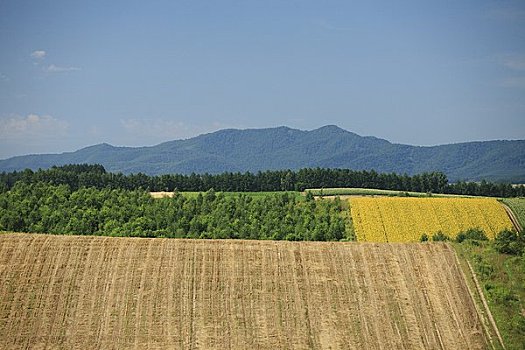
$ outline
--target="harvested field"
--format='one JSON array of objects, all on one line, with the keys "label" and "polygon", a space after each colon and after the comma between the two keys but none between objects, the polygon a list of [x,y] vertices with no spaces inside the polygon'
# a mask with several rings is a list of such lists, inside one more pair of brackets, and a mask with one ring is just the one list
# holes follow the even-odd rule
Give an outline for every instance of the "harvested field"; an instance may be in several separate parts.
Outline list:
[{"label": "harvested field", "polygon": [[174,192],[167,192],[163,191],[161,192],[150,192],[150,195],[154,198],[156,199],[161,198],[169,197],[170,198],[174,196]]},{"label": "harvested field", "polygon": [[1,234],[0,239],[0,349],[13,349],[293,349],[484,349],[489,347],[482,326],[452,248],[444,244],[302,243],[264,241],[148,239],[18,234]]}]

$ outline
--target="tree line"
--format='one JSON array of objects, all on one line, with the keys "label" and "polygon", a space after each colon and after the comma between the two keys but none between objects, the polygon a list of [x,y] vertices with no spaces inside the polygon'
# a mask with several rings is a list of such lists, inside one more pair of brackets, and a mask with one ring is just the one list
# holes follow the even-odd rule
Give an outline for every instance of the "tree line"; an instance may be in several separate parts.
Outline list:
[{"label": "tree line", "polygon": [[288,170],[271,170],[254,173],[227,172],[219,174],[170,174],[151,176],[141,173],[127,175],[120,173],[107,172],[102,165],[79,164],[75,165],[56,166],[49,169],[34,171],[27,169],[23,171],[5,172],[0,173],[0,191],[8,191],[19,181],[27,183],[44,182],[56,185],[68,185],[70,189],[75,190],[85,187],[134,190],[141,189],[152,191],[198,191],[203,192],[213,189],[217,191],[253,192],[270,191],[302,191],[308,188],[330,188],[339,187],[372,188],[390,190],[469,195],[476,195],[500,197],[510,197],[525,196],[525,186],[514,187],[510,184],[483,181],[479,182],[465,182],[449,183],[446,175],[440,172],[424,173],[410,176],[406,174],[380,173],[374,171],[342,169],[307,168],[296,171]]},{"label": "tree line", "polygon": [[343,209],[341,201],[323,200],[319,201],[286,193],[270,194],[254,198],[245,194],[227,195],[210,190],[192,197],[177,193],[171,198],[153,199],[146,190],[134,190],[87,187],[73,190],[66,184],[54,185],[43,182],[28,183],[19,181],[11,189],[0,194],[0,231],[31,232],[61,234],[125,236],[149,237],[266,239],[279,240],[313,240],[317,241],[340,240],[345,238],[345,223],[341,213]]}]

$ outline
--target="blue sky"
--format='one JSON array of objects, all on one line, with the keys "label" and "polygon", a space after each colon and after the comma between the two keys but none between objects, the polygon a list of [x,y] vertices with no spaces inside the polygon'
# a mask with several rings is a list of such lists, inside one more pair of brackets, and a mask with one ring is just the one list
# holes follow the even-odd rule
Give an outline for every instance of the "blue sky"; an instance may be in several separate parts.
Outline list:
[{"label": "blue sky", "polygon": [[150,145],[229,127],[242,128],[286,126],[307,130],[332,123],[362,135],[372,135],[400,143],[427,145],[476,140],[525,139],[525,2],[521,1],[265,1],[9,1],[0,1],[0,159],[20,154],[69,151],[101,142],[129,146]]}]

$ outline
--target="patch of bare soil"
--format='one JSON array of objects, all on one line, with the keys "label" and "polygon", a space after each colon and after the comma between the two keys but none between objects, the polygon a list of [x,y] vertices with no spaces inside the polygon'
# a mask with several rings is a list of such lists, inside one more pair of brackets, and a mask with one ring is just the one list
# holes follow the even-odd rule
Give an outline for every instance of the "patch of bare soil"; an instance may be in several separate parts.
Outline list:
[{"label": "patch of bare soil", "polygon": [[489,346],[476,310],[451,246],[443,244],[298,243],[265,241],[147,239],[19,234],[2,234],[0,238],[0,349],[323,349],[485,349]]}]

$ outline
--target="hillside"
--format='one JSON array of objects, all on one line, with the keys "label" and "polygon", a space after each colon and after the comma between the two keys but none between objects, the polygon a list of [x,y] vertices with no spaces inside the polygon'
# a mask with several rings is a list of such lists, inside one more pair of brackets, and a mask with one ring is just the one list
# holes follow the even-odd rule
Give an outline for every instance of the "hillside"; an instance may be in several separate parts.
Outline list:
[{"label": "hillside", "polygon": [[452,248],[444,244],[380,244],[281,242],[264,241],[139,239],[19,234],[1,234],[0,242],[0,347],[12,349],[45,348],[84,349],[96,348],[281,349],[285,348],[310,349],[484,349],[489,347],[478,313]]},{"label": "hillside", "polygon": [[296,169],[310,167],[343,168],[414,174],[424,172],[443,171],[451,181],[484,179],[494,181],[525,182],[525,140],[473,142],[427,147],[421,147],[397,144],[373,137],[363,137],[335,126],[326,126],[312,131],[303,131],[285,127],[241,130],[227,129],[185,140],[176,140],[149,147],[116,147],[106,144],[95,145],[73,152],[58,154],[20,156],[0,161],[0,171],[46,168],[56,165],[79,163],[100,163],[109,171],[129,173],[141,172],[152,175],[167,173],[218,173],[228,171],[254,172],[273,169]]}]

